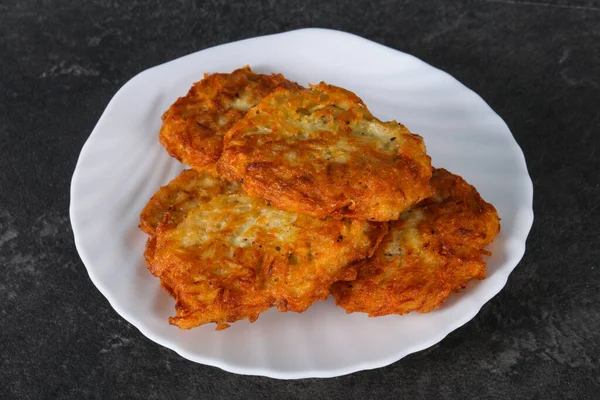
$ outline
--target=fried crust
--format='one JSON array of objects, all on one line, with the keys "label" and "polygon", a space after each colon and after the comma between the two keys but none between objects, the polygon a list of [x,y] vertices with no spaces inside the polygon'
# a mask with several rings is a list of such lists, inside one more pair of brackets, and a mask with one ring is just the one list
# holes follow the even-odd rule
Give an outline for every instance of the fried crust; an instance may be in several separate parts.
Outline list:
[{"label": "fried crust", "polygon": [[[387,231],[387,224],[345,219],[320,219],[274,208],[264,200],[248,197],[235,182],[211,186],[207,192],[205,182],[216,180],[211,176],[188,169],[159,191],[147,208],[152,211],[142,215],[152,216],[144,226],[155,226],[154,233],[147,242],[146,257],[148,269],[161,280],[161,286],[176,299],[176,315],[168,321],[184,330],[213,321],[219,330],[228,327],[230,323],[241,319],[256,320],[261,313],[272,306],[282,311],[302,312],[316,301],[327,298],[331,284],[337,281],[355,279],[357,271],[356,262],[370,256]],[[161,220],[157,225],[149,221]]]},{"label": "fried crust", "polygon": [[159,135],[159,139],[170,155],[197,170],[201,170],[215,163],[222,153],[224,134],[252,107],[278,87],[298,87],[295,83],[288,81],[280,74],[265,75],[253,73],[247,65],[230,73],[205,74],[204,79],[194,84],[185,97],[180,97],[162,116],[163,123]]},{"label": "fried crust", "polygon": [[399,220],[391,222],[389,231],[372,258],[360,263],[357,280],[350,282],[339,282],[332,285],[331,291],[337,304],[349,312],[366,312],[372,317],[390,314],[404,314],[412,311],[429,312],[438,307],[454,291],[458,291],[473,279],[484,279],[486,275],[486,266],[481,254],[490,254],[482,248],[491,243],[500,230],[499,219],[495,208],[483,200],[475,188],[461,178],[443,169],[435,169],[431,182],[436,191],[435,195],[402,214]]},{"label": "fried crust", "polygon": [[177,225],[184,219],[188,212],[196,207],[200,204],[208,201],[215,196],[221,194],[239,190],[239,184],[227,182],[206,173],[199,174],[191,170],[185,170],[167,185],[160,188],[145,206],[140,216],[139,228],[151,237],[155,235],[157,227],[161,222],[166,225]]},{"label": "fried crust", "polygon": [[430,186],[431,166],[422,138],[395,121],[383,122],[373,116],[358,96],[344,89],[322,83],[308,89],[298,88],[293,89],[279,88],[251,110],[226,133],[223,154],[217,165],[218,173],[229,181],[241,181],[249,196],[268,199],[277,207],[318,217],[352,218],[375,221],[385,221],[397,219],[400,213],[431,194]]}]

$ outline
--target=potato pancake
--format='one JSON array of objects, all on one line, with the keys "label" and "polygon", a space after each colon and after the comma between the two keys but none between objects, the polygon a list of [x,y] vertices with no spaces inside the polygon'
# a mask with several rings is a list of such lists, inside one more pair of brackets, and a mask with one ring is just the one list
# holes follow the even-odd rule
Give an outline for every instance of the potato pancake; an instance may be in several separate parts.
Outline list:
[{"label": "potato pancake", "polygon": [[170,155],[195,169],[200,170],[215,164],[222,152],[224,134],[256,104],[278,87],[298,87],[298,85],[285,79],[281,74],[266,75],[253,73],[247,66],[230,73],[205,74],[204,79],[194,84],[185,97],[179,98],[162,116],[163,124],[158,138]]},{"label": "potato pancake", "polygon": [[351,280],[356,278],[356,262],[370,256],[387,230],[387,224],[345,219],[321,219],[275,208],[265,200],[250,197],[242,191],[239,184],[222,182],[207,174],[189,170],[158,191],[142,214],[141,226],[152,235],[148,241],[146,256],[149,270],[160,279],[164,289],[176,299],[176,316],[169,319],[171,323],[183,329],[187,329],[210,322],[217,323],[217,329],[226,328],[229,323],[242,319],[256,320],[261,312],[275,306],[281,311],[302,312],[316,301],[328,298],[330,285],[339,280]]},{"label": "potato pancake", "polygon": [[358,96],[344,89],[322,83],[307,89],[293,89],[279,88],[247,113],[225,136],[223,154],[217,165],[218,172],[228,181],[240,181],[249,196],[265,198],[280,208],[319,217],[349,217],[362,220],[385,221],[397,219],[400,213],[431,194],[429,183],[431,166],[422,138],[395,121],[383,122],[373,116]]},{"label": "potato pancake", "polygon": [[481,255],[490,253],[482,249],[491,243],[500,230],[499,219],[494,207],[482,199],[476,189],[461,178],[443,169],[435,169],[431,181],[435,195],[402,214],[399,220],[390,223],[390,229],[373,257],[360,263],[357,280],[350,282],[338,282],[330,288],[337,304],[349,312],[364,312],[373,317],[391,314],[404,314],[411,311],[428,312],[438,307],[451,293],[465,287],[470,280],[486,278],[486,266]]}]

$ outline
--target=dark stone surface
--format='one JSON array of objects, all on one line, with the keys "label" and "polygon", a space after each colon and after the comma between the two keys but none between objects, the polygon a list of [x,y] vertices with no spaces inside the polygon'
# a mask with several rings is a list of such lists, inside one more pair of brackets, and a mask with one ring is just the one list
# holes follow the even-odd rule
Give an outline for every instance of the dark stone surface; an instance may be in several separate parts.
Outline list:
[{"label": "dark stone surface", "polygon": [[[383,0],[335,5],[316,0],[243,2],[207,1],[195,5],[190,2],[95,1],[85,2],[27,0],[0,2],[0,398],[186,398],[380,398],[597,398],[600,388],[600,237],[600,137],[600,1],[432,1],[398,2]],[[70,179],[81,147],[114,92],[132,76],[149,67],[198,50],[239,39],[309,26],[326,27],[348,31],[415,55],[448,72],[476,91],[506,120],[525,153],[535,188],[535,219],[526,254],[501,293],[484,306],[476,318],[432,348],[407,357],[389,367],[326,380],[279,381],[260,377],[239,376],[187,361],[171,351],[154,344],[116,314],[89,279],[75,249],[68,214]]]}]

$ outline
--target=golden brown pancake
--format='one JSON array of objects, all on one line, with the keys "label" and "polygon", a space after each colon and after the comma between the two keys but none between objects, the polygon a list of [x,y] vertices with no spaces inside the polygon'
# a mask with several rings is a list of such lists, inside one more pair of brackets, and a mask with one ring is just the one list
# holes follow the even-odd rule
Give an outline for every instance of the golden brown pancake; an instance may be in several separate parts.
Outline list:
[{"label": "golden brown pancake", "polygon": [[249,112],[229,130],[225,137],[223,154],[217,165],[218,171],[226,180],[242,182],[243,188],[250,196],[264,198],[277,207],[318,217],[350,218],[377,221],[396,220],[400,213],[430,195],[431,165],[422,138],[396,122],[382,122],[372,115],[362,101],[353,93],[344,89],[322,83],[309,88],[280,88],[268,96]]},{"label": "golden brown pancake", "polygon": [[222,182],[210,175],[189,170],[158,191],[141,215],[141,224],[150,235],[146,251],[147,264],[150,271],[161,280],[162,287],[176,299],[176,315],[169,320],[183,330],[214,321],[219,330],[240,319],[256,320],[260,313],[271,307],[276,307],[281,311],[302,312],[316,301],[328,298],[330,285],[339,280],[351,280],[356,278],[355,262],[370,256],[387,230],[387,224],[345,219],[321,219],[275,208],[264,200],[250,197],[242,191],[239,184]]},{"label": "golden brown pancake", "polygon": [[430,182],[436,191],[434,196],[423,201],[410,210],[403,213],[398,220],[390,223],[390,230],[379,246],[373,257],[360,263],[358,276],[354,282],[337,282],[330,288],[337,304],[349,312],[363,312],[373,316],[392,314],[404,314],[411,311],[428,312],[436,308],[453,292],[465,287],[470,280],[486,278],[486,265],[481,255],[490,254],[483,249],[497,236],[500,228],[498,215],[494,207],[482,199],[476,189],[461,178],[443,169],[436,169]]},{"label": "golden brown pancake", "polygon": [[253,73],[247,65],[231,73],[224,73],[206,74],[204,79],[194,84],[185,97],[180,98],[162,115],[163,123],[159,136],[160,141],[164,146],[170,155],[195,169],[202,170],[209,166],[213,166],[220,156],[222,152],[224,134],[256,104],[278,87],[298,87],[298,85],[285,79],[281,74],[266,75]]}]

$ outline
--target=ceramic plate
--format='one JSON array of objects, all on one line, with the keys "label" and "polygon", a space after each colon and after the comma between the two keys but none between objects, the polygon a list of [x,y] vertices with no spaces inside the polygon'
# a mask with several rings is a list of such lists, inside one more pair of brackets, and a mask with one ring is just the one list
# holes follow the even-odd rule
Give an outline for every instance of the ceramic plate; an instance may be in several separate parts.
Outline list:
[{"label": "ceramic plate", "polygon": [[[152,340],[195,362],[215,366],[231,372],[282,378],[331,377],[388,365],[409,354],[431,346],[474,317],[480,308],[500,291],[525,252],[525,241],[533,221],[532,202],[533,191],[523,154],[503,120],[476,94],[447,74],[409,55],[347,33],[320,29],[306,29],[226,44],[195,53],[142,72],[123,86],[110,102],[83,148],[72,179],[70,214],[77,248],[92,280],[118,313]],[[259,73],[278,72],[301,84],[316,83],[322,80],[355,91],[380,119],[401,121],[412,131],[423,136],[434,165],[461,175],[478,189],[484,198],[495,205],[502,220],[502,231],[490,248],[494,255],[488,259],[488,277],[480,282],[473,282],[460,295],[454,295],[439,309],[430,313],[370,318],[362,314],[347,314],[330,299],[318,303],[302,314],[267,311],[253,324],[240,320],[224,331],[215,331],[214,323],[184,332],[168,324],[167,318],[174,313],[174,301],[160,289],[158,280],[147,271],[143,257],[146,236],[138,229],[140,211],[156,190],[178,174],[185,167],[168,156],[157,139],[163,112],[207,72],[228,72],[247,64]]]}]

